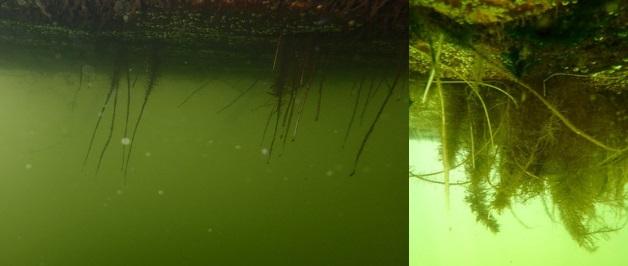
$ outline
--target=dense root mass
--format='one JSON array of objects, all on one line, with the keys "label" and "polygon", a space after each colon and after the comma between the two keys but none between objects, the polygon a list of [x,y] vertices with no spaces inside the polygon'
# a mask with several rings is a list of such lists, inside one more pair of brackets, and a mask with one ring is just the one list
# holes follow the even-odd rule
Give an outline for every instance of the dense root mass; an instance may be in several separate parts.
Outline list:
[{"label": "dense root mass", "polygon": [[[411,88],[411,125],[420,135],[441,140],[440,155],[444,169],[438,173],[410,173],[425,181],[445,185],[466,186],[466,199],[477,220],[493,232],[499,231],[498,215],[519,203],[538,198],[549,204],[549,198],[557,211],[557,216],[576,243],[587,250],[596,250],[600,237],[623,228],[628,218],[625,205],[628,195],[625,191],[628,180],[628,87],[621,68],[627,53],[616,55],[619,59],[612,60],[612,53],[587,54],[602,47],[616,51],[624,50],[625,42],[618,41],[623,37],[609,36],[610,41],[595,46],[584,39],[585,47],[570,45],[557,51],[558,41],[544,35],[544,46],[535,46],[536,39],[517,35],[535,26],[505,25],[501,29],[490,26],[467,28],[432,14],[431,18],[419,12],[413,26],[415,35],[411,43],[411,70],[415,80]],[[556,64],[572,58],[595,57],[600,58],[588,72],[561,72],[568,68]],[[556,15],[552,19],[567,25],[580,22],[572,18],[594,13],[597,7],[569,6],[562,16]],[[447,177],[447,173],[456,167],[465,167],[465,180],[456,179],[454,184]],[[498,49],[515,44],[527,45],[525,54],[518,50],[516,55],[506,53],[500,54]],[[610,28],[619,27],[626,18],[606,19],[603,26]],[[482,39],[497,33],[512,34],[498,42]],[[607,30],[599,26],[596,33],[605,34]],[[444,180],[436,179],[433,174],[444,174]],[[466,33],[465,39],[460,39],[461,33]],[[618,7],[617,12],[627,12]]]},{"label": "dense root mass", "polygon": [[[552,209],[576,243],[588,250],[596,250],[598,237],[623,228],[628,218],[625,189],[628,182],[628,82],[626,75],[628,9],[617,1],[535,1],[470,1],[412,0],[410,4],[410,54],[411,88],[410,125],[413,136],[441,141],[440,156],[443,170],[433,173],[409,173],[427,182],[443,185],[447,193],[449,185],[466,186],[466,200],[478,221],[494,233],[499,230],[498,215],[520,203],[536,198],[541,199],[550,218],[554,220]],[[467,175],[451,183],[447,173],[463,166]]]}]

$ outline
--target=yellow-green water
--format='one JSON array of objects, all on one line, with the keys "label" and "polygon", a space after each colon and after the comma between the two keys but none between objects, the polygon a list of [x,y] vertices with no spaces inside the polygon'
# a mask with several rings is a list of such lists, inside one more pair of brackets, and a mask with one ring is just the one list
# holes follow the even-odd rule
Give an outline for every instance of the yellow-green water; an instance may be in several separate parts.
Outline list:
[{"label": "yellow-green water", "polygon": [[[486,266],[509,265],[522,266],[535,265],[572,266],[620,266],[626,264],[625,248],[628,244],[628,233],[622,230],[611,234],[608,240],[599,241],[600,248],[592,253],[581,248],[571,239],[556,215],[556,222],[552,222],[544,210],[541,200],[537,199],[513,205],[514,213],[506,211],[500,216],[501,231],[496,234],[491,233],[486,227],[475,221],[475,217],[465,200],[465,188],[460,186],[452,186],[450,193],[450,207],[448,211],[445,205],[445,194],[442,185],[429,183],[412,177],[409,182],[409,233],[410,265],[415,266],[425,265],[438,266],[463,265],[468,266]],[[413,139],[409,143],[410,167],[418,173],[438,172],[442,167],[438,154],[439,145],[437,141]],[[461,169],[452,173],[452,180],[461,180],[464,174]],[[438,180],[439,176],[429,177]]]},{"label": "yellow-green water", "polygon": [[[357,148],[385,95],[384,86],[374,96],[362,123],[356,120],[346,145],[342,148],[356,93],[349,88],[371,71],[339,67],[327,73],[319,121],[315,123],[316,97],[310,95],[294,142],[288,141],[284,147],[279,140],[269,164],[263,150],[269,147],[269,133],[262,145],[262,134],[274,97],[268,94],[273,75],[270,63],[258,66],[244,63],[238,68],[226,69],[170,71],[166,64],[148,103],[134,143],[127,184],[123,185],[122,150],[124,101],[121,95],[112,142],[104,155],[100,171],[96,174],[97,159],[110,128],[111,104],[105,113],[87,164],[83,165],[90,137],[109,86],[111,68],[104,66],[89,66],[84,74],[83,86],[73,101],[79,82],[78,72],[70,68],[0,67],[0,148],[0,265],[370,265],[407,265],[407,188],[406,184],[407,132],[407,90],[400,86],[390,100],[367,145],[355,176],[349,176]],[[131,122],[137,117],[147,77],[141,73],[136,88],[132,91]],[[224,112],[216,114],[257,79],[257,86]],[[195,89],[208,79],[210,84],[182,106],[177,106]],[[378,70],[391,81],[394,74]],[[124,93],[127,85],[120,85],[120,93]]]}]

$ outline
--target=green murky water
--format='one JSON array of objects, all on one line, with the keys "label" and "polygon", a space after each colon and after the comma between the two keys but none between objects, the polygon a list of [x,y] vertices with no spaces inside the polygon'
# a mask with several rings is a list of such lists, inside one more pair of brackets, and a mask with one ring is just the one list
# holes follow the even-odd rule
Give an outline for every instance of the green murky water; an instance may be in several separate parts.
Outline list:
[{"label": "green murky water", "polygon": [[[406,191],[407,85],[397,84],[366,145],[354,176],[350,176],[358,149],[395,79],[395,68],[359,63],[326,64],[319,118],[316,122],[321,75],[315,77],[306,101],[304,91],[299,92],[294,105],[303,110],[295,135],[296,111],[285,142],[277,137],[270,160],[269,154],[273,122],[263,140],[265,125],[277,101],[271,93],[275,75],[272,58],[234,59],[217,58],[201,64],[174,57],[162,58],[158,76],[133,141],[125,139],[127,96],[130,91],[128,132],[132,132],[141,108],[148,80],[146,58],[131,56],[129,83],[137,82],[128,90],[124,68],[118,86],[104,112],[100,111],[112,84],[112,57],[104,56],[81,60],[67,56],[64,52],[27,50],[22,61],[5,56],[0,67],[0,119],[3,123],[0,132],[0,167],[3,171],[0,186],[0,265],[402,265],[407,263],[407,196]],[[89,157],[85,158],[99,115],[103,115]],[[125,179],[123,158],[130,141],[133,146]],[[344,143],[357,96],[361,94],[355,119]],[[381,85],[369,95],[370,103],[366,104],[367,89],[372,83]],[[114,102],[116,106],[115,122],[111,122]],[[110,131],[112,139],[103,153]],[[97,172],[98,158],[102,152],[101,165]]]}]

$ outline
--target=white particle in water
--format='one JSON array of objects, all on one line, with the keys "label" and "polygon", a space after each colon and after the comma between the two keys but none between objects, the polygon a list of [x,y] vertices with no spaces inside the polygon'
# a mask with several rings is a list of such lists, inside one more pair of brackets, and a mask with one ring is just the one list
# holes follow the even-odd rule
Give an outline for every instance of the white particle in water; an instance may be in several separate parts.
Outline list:
[{"label": "white particle in water", "polygon": [[131,142],[130,138],[126,137],[125,137],[121,139],[121,144],[124,145],[129,145]]},{"label": "white particle in water", "polygon": [[329,171],[326,171],[325,175],[326,173],[326,176],[331,176],[335,173],[331,170],[327,170]]},{"label": "white particle in water", "polygon": [[123,193],[123,191],[119,189],[115,192],[119,195],[122,195]]},{"label": "white particle in water", "polygon": [[32,164],[26,164],[25,167],[25,169],[30,170],[32,168]]},{"label": "white particle in water", "polygon": [[149,157],[153,154],[150,152],[145,152],[145,154],[143,154],[147,157]]},{"label": "white particle in water", "polygon": [[208,228],[207,231],[208,233],[212,233],[213,232],[213,228]]},{"label": "white particle in water", "polygon": [[239,150],[243,147],[240,145],[235,145],[234,148],[237,150]]},{"label": "white particle in water", "polygon": [[269,153],[269,149],[267,148],[262,148],[261,150],[261,154],[264,155],[268,155]]},{"label": "white particle in water", "polygon": [[162,194],[163,196],[164,192],[163,190],[159,190],[158,189],[157,194],[161,196]]}]

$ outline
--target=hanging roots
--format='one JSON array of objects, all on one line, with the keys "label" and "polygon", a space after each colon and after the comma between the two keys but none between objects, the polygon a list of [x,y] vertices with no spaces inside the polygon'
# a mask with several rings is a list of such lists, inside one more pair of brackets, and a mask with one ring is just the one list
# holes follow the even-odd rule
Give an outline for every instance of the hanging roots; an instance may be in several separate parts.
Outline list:
[{"label": "hanging roots", "polygon": [[[624,191],[628,178],[628,124],[625,119],[628,95],[593,88],[584,75],[553,74],[531,86],[502,68],[499,64],[478,56],[469,73],[463,74],[439,61],[440,40],[432,44],[434,48],[431,55],[433,66],[425,78],[426,86],[417,86],[424,90],[414,94],[422,100],[413,102],[434,109],[440,109],[441,157],[444,169],[438,172],[425,174],[415,173],[411,175],[431,183],[467,186],[466,199],[477,220],[493,232],[500,230],[496,215],[512,207],[514,203],[539,198],[546,202],[545,196],[549,195],[560,219],[569,234],[581,247],[592,251],[597,248],[596,239],[624,227],[626,216],[625,200],[628,196]],[[448,173],[451,169],[465,165],[466,181],[449,183]],[[484,74],[489,70],[509,78],[498,83],[484,80]],[[427,177],[435,174],[444,174],[444,181]],[[513,95],[533,95],[518,102]],[[618,214],[614,217],[603,214],[608,212]],[[458,78],[445,80],[444,76]]]}]

